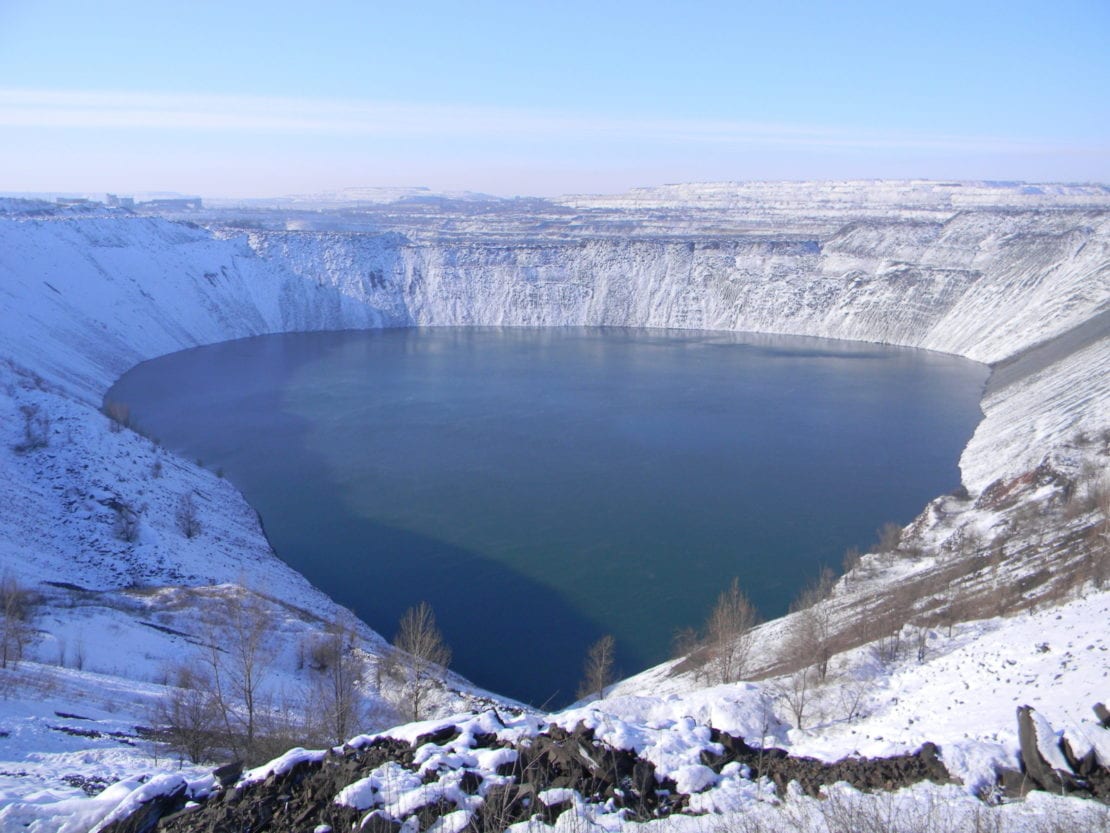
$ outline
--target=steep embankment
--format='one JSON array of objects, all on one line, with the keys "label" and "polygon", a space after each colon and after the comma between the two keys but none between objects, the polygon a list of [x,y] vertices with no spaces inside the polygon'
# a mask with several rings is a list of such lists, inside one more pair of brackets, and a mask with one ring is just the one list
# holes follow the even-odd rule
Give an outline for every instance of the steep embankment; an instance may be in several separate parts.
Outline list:
[{"label": "steep embankment", "polygon": [[[237,493],[219,478],[113,426],[97,409],[105,388],[138,361],[191,346],[268,332],[404,325],[616,325],[732,329],[880,341],[952,352],[1003,366],[983,399],[985,417],[960,461],[970,496],[938,499],[909,530],[901,550],[869,556],[827,602],[833,631],[850,629],[862,609],[882,626],[838,645],[889,638],[915,616],[920,624],[1001,613],[1002,601],[1027,606],[1059,600],[1090,577],[1074,573],[1092,554],[1098,509],[1085,467],[1104,465],[1110,358],[1106,311],[1110,300],[1110,215],[1099,210],[905,209],[909,194],[889,221],[828,201],[816,219],[778,207],[762,219],[793,217],[791,231],[709,232],[692,222],[689,241],[638,234],[636,214],[585,219],[583,227],[621,230],[482,236],[480,221],[467,240],[445,243],[424,235],[217,231],[126,214],[8,214],[0,218],[0,366],[3,476],[0,480],[0,558],[6,571],[41,589],[47,601],[32,652],[39,663],[20,685],[54,688],[41,701],[71,723],[74,703],[98,721],[109,721],[108,699],[123,699],[125,712],[141,715],[162,693],[163,667],[200,643],[193,614],[196,604],[220,605],[220,586],[185,594],[150,587],[243,583],[264,588],[287,646],[319,633],[335,606],[273,558],[255,517]],[[621,686],[624,697],[600,708],[633,726],[648,694],[673,693],[667,717],[698,713],[688,730],[699,735],[733,697],[749,719],[785,725],[790,697],[786,689],[733,687],[690,704],[702,671],[665,666]],[[0,796],[26,795],[41,787],[57,788],[62,770],[47,755],[30,764],[31,753],[50,748],[119,779],[140,770],[134,758],[119,760],[74,726],[61,747],[47,710],[8,730],[7,759],[22,762],[0,773]],[[909,719],[914,737],[929,736],[934,716],[898,710],[896,698],[870,727],[781,738],[827,758],[885,738]],[[957,768],[979,780],[995,759],[1015,764],[1013,739],[984,740],[1003,724],[949,725]],[[760,674],[790,673],[798,663],[768,647],[786,640],[794,624],[790,620],[765,627],[754,654]],[[197,497],[206,534],[188,539],[178,530],[173,510],[186,491]],[[1002,621],[960,634],[946,649],[934,633],[929,651],[973,650],[978,638],[1007,629]],[[892,614],[883,606],[896,585],[922,590],[916,608]],[[303,684],[293,646],[281,654],[274,686]],[[1043,657],[1010,656],[998,648],[999,667],[1041,668]],[[1063,663],[1056,673],[1091,690],[1089,669]],[[35,800],[0,819],[15,824],[42,816]],[[373,694],[377,721],[390,719],[389,690]],[[728,792],[746,776],[715,780],[702,769],[689,771]],[[364,630],[361,643],[371,656],[381,656],[381,640]],[[1079,630],[1091,611],[1076,607],[1065,623]],[[464,705],[466,698],[447,693],[437,705],[444,711]],[[948,586],[962,588],[964,603],[938,601]],[[996,598],[996,610],[968,607],[967,599]],[[852,692],[842,685],[821,695],[829,703]],[[112,690],[105,680],[120,677],[143,682]],[[980,732],[962,748],[958,733]],[[865,651],[844,661],[867,664]],[[918,680],[906,684],[925,702]]]}]

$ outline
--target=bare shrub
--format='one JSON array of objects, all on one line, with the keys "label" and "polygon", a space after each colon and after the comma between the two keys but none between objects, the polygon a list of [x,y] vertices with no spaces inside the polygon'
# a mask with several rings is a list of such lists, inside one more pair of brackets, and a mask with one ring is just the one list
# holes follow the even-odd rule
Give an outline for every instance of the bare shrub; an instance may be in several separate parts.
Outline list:
[{"label": "bare shrub", "polygon": [[893,522],[886,522],[878,531],[878,540],[876,546],[876,551],[887,553],[894,552],[898,547],[901,542],[903,534],[903,530],[901,526]]},{"label": "bare shrub", "polygon": [[888,665],[897,661],[901,654],[901,626],[891,630],[882,632],[874,642],[871,649],[873,657],[882,665]]},{"label": "bare shrub", "polygon": [[853,546],[846,550],[843,558],[842,565],[843,573],[847,575],[860,566],[862,560],[862,556],[858,547]]},{"label": "bare shrub", "polygon": [[178,528],[187,539],[191,539],[201,534],[202,526],[198,516],[196,501],[191,491],[180,495],[176,509],[175,517]]},{"label": "bare shrub", "polygon": [[867,793],[843,790],[830,790],[824,800],[811,804],[819,818],[811,819],[805,829],[824,829],[831,833],[1002,833],[1002,818],[995,808],[973,804],[964,800],[955,800],[943,795],[927,795],[910,801],[894,793]]},{"label": "bare shrub", "polygon": [[733,578],[728,589],[720,594],[716,604],[706,624],[706,644],[709,654],[710,670],[717,683],[729,683],[741,679],[747,670],[753,644],[753,630],[760,620],[755,607],[741,588],[737,578]]},{"label": "bare shrub", "polygon": [[793,662],[813,667],[820,681],[825,680],[832,651],[831,614],[827,603],[836,579],[830,569],[824,568],[816,581],[806,586],[791,605],[790,612],[795,614],[788,638],[787,653]]},{"label": "bare shrub", "polygon": [[865,680],[850,678],[841,682],[837,690],[844,720],[851,722],[863,716],[863,708],[867,695],[871,688],[872,684]]},{"label": "bare shrub", "polygon": [[974,607],[971,596],[962,584],[951,588],[943,600],[943,606],[937,615],[936,620],[938,625],[945,628],[947,637],[951,638],[955,624],[972,618]]},{"label": "bare shrub", "polygon": [[128,504],[122,501],[116,501],[113,506],[115,517],[113,524],[113,530],[116,537],[124,542],[133,543],[138,539],[140,522],[139,514]]},{"label": "bare shrub", "polygon": [[111,401],[104,404],[103,413],[108,417],[110,432],[117,433],[122,431],[124,427],[130,427],[130,409],[128,405],[124,403],[116,401]]},{"label": "bare shrub", "polygon": [[403,688],[402,697],[404,706],[412,720],[420,720],[427,697],[433,688],[444,683],[447,666],[451,658],[451,652],[436,624],[433,610],[427,602],[423,602],[405,612],[400,622],[399,629],[393,643],[399,652],[397,670],[401,673]]},{"label": "bare shrub", "polygon": [[688,656],[698,650],[701,646],[700,637],[696,629],[689,626],[677,629],[672,638],[671,649],[671,658],[678,659]]},{"label": "bare shrub", "polygon": [[309,711],[317,733],[325,742],[337,745],[342,744],[355,732],[360,715],[359,710],[361,699],[359,692],[365,678],[366,666],[364,658],[355,646],[356,629],[353,617],[349,615],[339,615],[328,627],[326,634],[313,640],[309,649],[313,678],[309,693]]},{"label": "bare shrub", "polygon": [[34,633],[31,623],[38,597],[8,573],[0,579],[0,658],[0,668],[6,668],[22,659],[26,647]]},{"label": "bare shrub", "polygon": [[269,637],[276,623],[270,610],[261,597],[241,587],[236,587],[217,604],[206,606],[205,613],[208,647],[205,660],[213,694],[228,741],[247,761],[256,760],[262,717],[267,705],[263,694],[265,681],[272,671],[276,653]]},{"label": "bare shrub", "polygon": [[813,694],[812,690],[816,682],[814,672],[806,666],[774,684],[772,690],[776,696],[786,707],[793,719],[797,729],[805,729],[805,717]]},{"label": "bare shrub", "polygon": [[602,699],[608,686],[612,685],[615,680],[613,669],[615,654],[615,640],[612,635],[606,634],[589,647],[584,665],[583,676],[578,688],[577,695],[581,700],[594,695],[597,699]]},{"label": "bare shrub", "polygon": [[894,590],[884,601],[884,605],[869,614],[866,625],[867,638],[871,643],[871,653],[876,661],[884,665],[895,662],[900,658],[902,649],[902,628],[914,614],[913,586],[901,586]]},{"label": "bare shrub", "polygon": [[197,664],[184,664],[169,670],[169,691],[155,703],[152,718],[161,729],[168,744],[178,754],[197,764],[211,760],[213,752],[219,744],[221,724],[221,712],[209,669]]},{"label": "bare shrub", "polygon": [[13,450],[19,453],[25,453],[45,447],[49,444],[49,439],[51,428],[51,419],[40,412],[39,405],[20,405],[20,411],[24,420],[24,435],[22,441],[13,446]]},{"label": "bare shrub", "polygon": [[912,639],[915,649],[917,662],[922,663],[925,661],[927,652],[929,630],[924,624],[916,623],[911,626]]},{"label": "bare shrub", "polygon": [[1100,496],[1098,518],[1094,524],[1088,528],[1084,535],[1084,543],[1086,552],[1080,571],[1082,579],[1091,582],[1096,590],[1102,590],[1110,580],[1110,492]]}]

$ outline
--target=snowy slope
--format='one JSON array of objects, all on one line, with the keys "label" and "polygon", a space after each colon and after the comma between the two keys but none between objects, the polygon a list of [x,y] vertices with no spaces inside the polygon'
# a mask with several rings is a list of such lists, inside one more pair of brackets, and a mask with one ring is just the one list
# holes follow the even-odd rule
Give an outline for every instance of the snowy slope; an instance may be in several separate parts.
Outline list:
[{"label": "snowy slope", "polygon": [[[394,212],[359,224],[381,224],[379,233],[238,231],[232,214],[215,230],[118,212],[57,212],[12,201],[0,210],[0,570],[41,588],[47,600],[33,657],[0,706],[1,803],[27,800],[0,821],[72,815],[73,809],[43,809],[80,793],[59,779],[70,771],[109,771],[113,778],[150,770],[152,746],[122,748],[110,732],[129,732],[164,679],[164,667],[188,649],[198,597],[172,588],[212,586],[210,602],[233,583],[262,588],[291,642],[317,632],[336,614],[334,604],[274,558],[251,507],[221,478],[126,431],[116,433],[98,409],[104,389],[138,361],[199,344],[286,330],[461,324],[601,324],[747,330],[890,342],[952,352],[1001,366],[983,401],[984,417],[960,463],[973,498],[994,481],[1016,477],[1053,457],[1067,476],[1107,462],[1099,444],[1076,444],[1078,434],[1097,435],[1109,423],[1110,196],[1102,186],[1041,187],[904,183],[809,184],[680,186],[614,199],[577,198],[523,217],[512,205],[407,228]],[[980,781],[992,762],[1013,761],[1012,698],[1037,694],[1020,681],[1060,674],[1036,700],[1053,721],[1076,722],[1108,675],[1104,648],[1084,648],[1083,661],[1056,668],[1057,658],[1002,650],[1025,645],[1034,632],[1061,646],[1107,613],[1104,593],[1023,622],[994,619],[938,642],[928,665],[866,671],[875,686],[870,722],[780,734],[779,740],[818,757],[910,747],[923,737],[948,744],[970,781]],[[631,728],[690,713],[717,726],[738,702],[745,734],[766,688],[699,691],[663,666],[626,682],[604,707],[611,719]],[[948,547],[969,527],[1014,527],[1016,511],[946,506],[924,513],[915,533],[927,557],[911,562],[868,561],[870,573],[838,602],[845,610],[908,578],[942,574]],[[954,721],[934,707],[977,668],[987,677],[1013,667],[1011,683]],[[1066,549],[1065,532],[1050,528],[1014,550],[1013,569],[992,580],[1021,582],[1044,552]],[[101,753],[84,738],[49,728],[59,711],[102,721]],[[186,540],[174,524],[173,507],[187,491],[197,498],[206,534]],[[46,446],[18,454],[28,405],[50,418]],[[112,526],[119,503],[137,510],[136,540],[122,542]],[[104,711],[121,679],[136,681],[117,722]],[[467,704],[466,683],[456,680],[437,707],[447,711]],[[298,685],[294,658],[288,654],[273,687]],[[364,630],[361,643],[372,657],[383,650],[380,638]],[[1091,512],[1072,520],[1069,536],[1093,522]],[[369,696],[384,721],[388,698]],[[842,661],[859,664],[867,655],[862,647]]]}]

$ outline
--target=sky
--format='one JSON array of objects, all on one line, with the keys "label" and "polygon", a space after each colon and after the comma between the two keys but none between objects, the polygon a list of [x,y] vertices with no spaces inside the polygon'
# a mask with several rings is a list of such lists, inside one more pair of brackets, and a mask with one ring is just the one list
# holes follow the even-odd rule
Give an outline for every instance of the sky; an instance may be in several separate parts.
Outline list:
[{"label": "sky", "polygon": [[906,178],[1110,182],[1110,0],[878,2],[654,2],[539,0],[398,3],[169,0],[74,2],[0,0],[0,192],[126,193],[164,191],[219,197],[321,193],[349,187],[416,186],[511,196],[609,192],[670,182],[787,179]]}]

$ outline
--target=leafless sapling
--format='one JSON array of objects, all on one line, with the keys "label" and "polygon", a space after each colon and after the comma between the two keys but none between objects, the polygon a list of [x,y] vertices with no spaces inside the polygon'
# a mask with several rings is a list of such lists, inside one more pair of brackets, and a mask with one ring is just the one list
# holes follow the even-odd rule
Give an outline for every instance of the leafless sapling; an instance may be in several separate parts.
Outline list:
[{"label": "leafless sapling", "polygon": [[187,539],[191,539],[199,535],[202,529],[198,514],[195,498],[191,492],[186,492],[180,496],[175,513],[177,525],[180,531]]},{"label": "leafless sapling", "polygon": [[584,665],[583,676],[578,688],[577,695],[581,700],[592,696],[600,699],[604,697],[605,691],[615,680],[613,670],[615,655],[615,638],[607,633],[589,647]]},{"label": "leafless sapling", "polygon": [[408,713],[412,720],[421,719],[427,698],[433,688],[443,683],[451,657],[451,650],[444,642],[442,634],[436,624],[433,610],[427,602],[421,602],[416,606],[407,610],[400,621],[399,628],[393,643],[400,653],[398,657],[398,669],[402,677],[402,699]]},{"label": "leafless sapling", "polygon": [[728,589],[720,594],[706,625],[706,638],[712,675],[717,683],[729,683],[741,679],[747,669],[753,644],[753,629],[759,620],[758,613],[748,597],[741,588],[738,579],[734,577]]},{"label": "leafless sapling", "polygon": [[4,574],[0,579],[0,645],[0,668],[7,668],[9,663],[15,664],[23,657],[24,651],[33,634],[31,623],[35,601],[35,594],[24,586],[10,574]]}]

